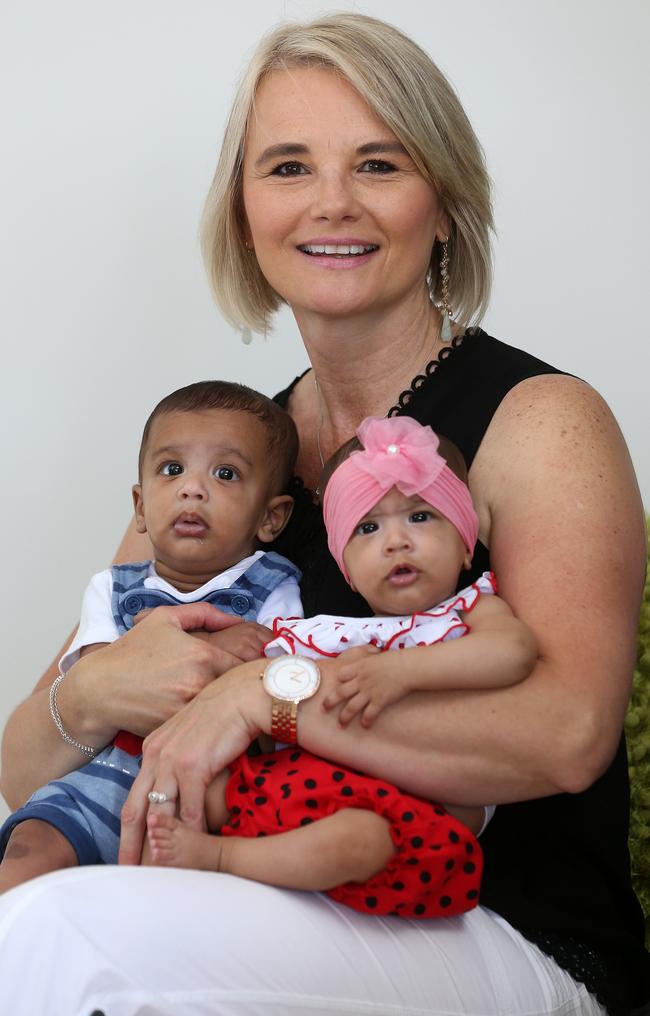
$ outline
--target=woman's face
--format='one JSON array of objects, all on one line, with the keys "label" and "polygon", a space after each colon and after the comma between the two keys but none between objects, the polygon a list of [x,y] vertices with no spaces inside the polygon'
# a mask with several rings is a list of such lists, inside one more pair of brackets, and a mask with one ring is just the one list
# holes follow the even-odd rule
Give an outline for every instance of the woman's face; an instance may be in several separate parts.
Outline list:
[{"label": "woman's face", "polygon": [[272,287],[291,305],[300,324],[312,317],[344,317],[371,311],[383,312],[396,304],[420,303],[426,296],[425,279],[434,239],[448,235],[448,221],[434,189],[421,175],[393,132],[378,118],[351,85],[331,70],[320,68],[298,68],[271,72],[261,83],[245,146],[243,196],[249,245],[253,245],[261,270]]}]

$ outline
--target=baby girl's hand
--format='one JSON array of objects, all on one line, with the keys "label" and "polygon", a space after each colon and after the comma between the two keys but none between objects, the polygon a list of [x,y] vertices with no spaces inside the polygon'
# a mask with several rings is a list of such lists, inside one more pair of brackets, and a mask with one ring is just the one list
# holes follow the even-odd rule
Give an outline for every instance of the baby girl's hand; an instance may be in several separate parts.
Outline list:
[{"label": "baby girl's hand", "polygon": [[339,714],[339,724],[345,727],[359,713],[362,727],[370,727],[382,710],[388,705],[401,699],[408,691],[400,677],[400,668],[396,665],[401,657],[401,653],[382,653],[373,646],[350,650],[339,657],[335,686],[328,693],[322,703],[322,708],[327,711],[345,702]]}]

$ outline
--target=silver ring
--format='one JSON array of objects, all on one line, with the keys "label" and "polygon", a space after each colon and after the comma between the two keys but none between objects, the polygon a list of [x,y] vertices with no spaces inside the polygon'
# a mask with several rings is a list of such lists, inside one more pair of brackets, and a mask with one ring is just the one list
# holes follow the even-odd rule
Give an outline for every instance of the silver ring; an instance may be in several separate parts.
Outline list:
[{"label": "silver ring", "polygon": [[166,793],[153,790],[148,793],[148,798],[151,804],[161,804],[165,803],[170,800],[170,799]]}]

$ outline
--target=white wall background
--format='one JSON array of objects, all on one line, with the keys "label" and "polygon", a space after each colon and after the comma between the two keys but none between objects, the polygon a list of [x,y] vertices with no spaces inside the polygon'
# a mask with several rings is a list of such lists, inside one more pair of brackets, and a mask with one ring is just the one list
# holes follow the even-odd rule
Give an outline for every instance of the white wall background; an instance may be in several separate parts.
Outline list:
[{"label": "white wall background", "polygon": [[[130,515],[130,491],[141,427],[154,402],[176,387],[208,376],[242,380],[272,394],[307,363],[291,319],[282,314],[273,337],[244,348],[212,306],[198,251],[197,228],[201,204],[214,167],[222,127],[237,75],[260,33],[285,17],[310,17],[330,7],[316,2],[184,0],[0,0],[0,420],[3,468],[0,526],[6,571],[0,611],[4,667],[0,687],[0,724],[33,684],[74,622],[88,575],[107,564]],[[359,10],[388,20],[415,36],[453,80],[486,150],[494,182],[498,230],[494,300],[485,326],[494,334],[586,378],[608,398],[630,445],[647,505],[650,509],[650,457],[647,451],[649,222],[650,141],[648,132],[650,7],[646,0],[427,0],[337,2],[337,8]]]}]

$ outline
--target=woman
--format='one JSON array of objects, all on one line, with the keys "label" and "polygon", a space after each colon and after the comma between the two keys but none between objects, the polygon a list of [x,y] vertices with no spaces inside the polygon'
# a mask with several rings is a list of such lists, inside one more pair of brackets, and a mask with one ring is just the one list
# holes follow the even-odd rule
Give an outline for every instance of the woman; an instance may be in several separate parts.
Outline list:
[{"label": "woman", "polygon": [[[481,526],[475,569],[495,568],[504,597],[537,635],[541,658],[532,676],[518,687],[492,692],[410,697],[387,711],[370,731],[344,730],[318,706],[341,659],[323,666],[321,691],[299,707],[298,742],[307,749],[385,778],[423,796],[466,804],[500,804],[485,838],[486,871],[481,908],[461,918],[418,926],[344,914],[322,898],[282,892],[221,876],[132,868],[64,873],[21,888],[0,904],[0,977],[20,971],[21,999],[51,972],[58,986],[53,1011],[136,1012],[140,999],[154,1000],[156,1011],[229,1012],[528,1012],[624,1013],[648,1000],[650,983],[639,911],[629,886],[626,849],[625,761],[620,732],[629,689],[645,550],[642,514],[630,462],[616,424],[597,394],[575,379],[467,327],[484,310],[489,288],[490,195],[480,148],[452,90],[425,54],[399,32],[374,19],[340,14],[309,25],[280,28],[260,45],[237,95],[205,214],[205,248],[217,297],[226,316],[245,327],[263,328],[281,299],[291,304],[313,368],[281,395],[302,437],[298,471],[307,488],[316,489],[322,461],[369,415],[403,410],[450,436],[464,451]],[[201,826],[204,787],[261,731],[270,732],[271,710],[256,661],[210,681],[236,662],[219,634],[202,642],[183,631],[219,623],[208,607],[157,611],[116,644],[80,660],[59,690],[59,711],[75,740],[99,748],[121,727],[145,734],[167,720],[147,741],[142,771],[123,815],[123,862],[138,863],[150,791],[192,825]],[[17,804],[37,785],[81,763],[77,750],[61,740],[48,714],[48,674],[30,699],[15,712],[5,735],[4,793]],[[306,496],[289,549],[304,569],[306,611],[361,612],[326,553],[318,510]],[[141,559],[148,551],[128,534],[121,558]],[[30,942],[43,931],[54,944],[46,956]],[[43,1011],[42,996],[30,995],[28,1012]],[[140,922],[129,917],[135,899]],[[170,926],[156,932],[167,911]]]}]

